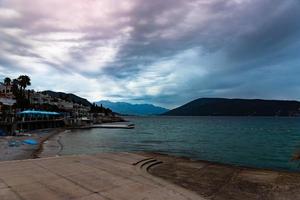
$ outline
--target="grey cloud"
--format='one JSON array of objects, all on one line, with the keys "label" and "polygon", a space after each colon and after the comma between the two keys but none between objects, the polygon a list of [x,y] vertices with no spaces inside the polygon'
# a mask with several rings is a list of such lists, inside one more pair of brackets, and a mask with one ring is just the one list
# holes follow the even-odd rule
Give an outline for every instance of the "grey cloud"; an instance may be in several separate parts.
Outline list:
[{"label": "grey cloud", "polygon": [[[253,1],[249,2],[244,5],[237,5],[223,1],[216,1],[205,6],[211,15],[218,14],[218,16],[207,21],[201,26],[197,27],[197,24],[189,31],[182,35],[171,39],[161,38],[159,34],[161,31],[175,30],[179,32],[182,30],[177,30],[177,25],[183,21],[193,7],[188,3],[199,1],[190,1],[187,3],[183,1],[172,2],[168,1],[152,1],[139,8],[133,16],[133,24],[134,30],[129,41],[123,46],[118,55],[116,62],[112,64],[112,69],[107,69],[106,73],[119,77],[130,76],[133,71],[136,74],[143,69],[139,65],[146,66],[164,57],[172,56],[177,53],[195,47],[202,47],[207,53],[211,54],[215,52],[225,50],[228,64],[224,64],[223,69],[227,66],[237,68],[248,65],[244,63],[261,60],[262,64],[265,62],[263,58],[268,59],[277,52],[282,51],[298,39],[299,33],[300,15],[298,11],[300,7],[298,0],[278,1],[274,1],[268,0],[263,2],[259,1]],[[163,26],[155,23],[154,18],[160,17],[163,13],[172,9],[176,11],[170,16],[169,22]],[[137,22],[146,20],[146,23],[141,25]],[[156,37],[145,37],[152,34]]]},{"label": "grey cloud", "polygon": [[[43,20],[47,20],[49,13],[37,12],[30,13],[30,9],[24,9],[20,20],[0,21],[0,27],[15,27],[25,30],[25,37],[48,33],[67,32],[83,33],[82,37],[75,39],[66,39],[61,41],[79,44],[69,50],[68,55],[70,59],[65,61],[44,59],[39,52],[34,52],[32,46],[23,42],[23,40],[2,34],[0,28],[0,39],[14,48],[0,48],[7,54],[38,58],[40,62],[63,73],[79,73],[88,78],[97,79],[101,77],[106,77],[116,83],[137,82],[138,78],[145,75],[148,69],[161,61],[172,61],[178,55],[190,49],[198,50],[193,67],[187,62],[176,63],[191,72],[185,78],[176,72],[177,68],[165,72],[157,67],[156,75],[152,77],[161,88],[161,94],[141,94],[135,95],[126,93],[126,87],[119,86],[125,94],[106,93],[108,97],[126,99],[134,101],[146,101],[155,102],[162,105],[176,105],[201,96],[248,97],[263,96],[264,93],[268,97],[279,97],[277,89],[289,87],[285,96],[295,97],[291,91],[299,91],[296,73],[300,63],[298,53],[300,49],[300,0],[255,0],[238,3],[234,1],[222,0],[205,1],[197,0],[155,0],[149,1],[137,0],[134,10],[114,13],[114,24],[104,28],[97,23],[74,30],[44,23]],[[86,63],[98,47],[120,38],[117,55],[98,70],[92,72],[77,69],[78,63]],[[160,78],[165,77],[167,73],[174,73],[178,79],[174,79],[174,85]],[[2,55],[0,61],[3,66],[13,66],[13,61]],[[197,71],[197,67],[205,72],[205,77],[199,76],[193,70]],[[285,70],[285,78],[277,67],[282,66]],[[139,87],[151,87],[151,85],[143,84]],[[125,34],[124,29],[132,29]],[[5,4],[0,1],[0,6]],[[264,87],[258,87],[261,83]]]}]

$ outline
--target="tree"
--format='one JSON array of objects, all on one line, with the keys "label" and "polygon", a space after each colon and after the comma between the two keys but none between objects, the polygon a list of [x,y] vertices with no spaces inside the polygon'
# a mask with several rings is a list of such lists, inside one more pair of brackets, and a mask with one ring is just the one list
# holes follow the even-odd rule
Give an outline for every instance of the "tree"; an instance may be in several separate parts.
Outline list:
[{"label": "tree", "polygon": [[23,92],[25,91],[26,87],[31,85],[31,80],[29,76],[25,75],[21,75],[20,77],[19,75],[18,82],[19,80],[19,84],[21,88],[22,90],[23,88]]},{"label": "tree", "polygon": [[19,86],[19,81],[17,79],[13,79],[12,84],[12,91],[15,97],[18,97],[20,93]]},{"label": "tree", "polygon": [[4,80],[4,84],[7,86],[9,86],[10,85],[12,80],[8,77],[7,76]]},{"label": "tree", "polygon": [[28,100],[25,96],[25,88],[30,85],[31,85],[29,76],[23,75],[21,77],[20,75],[18,79],[13,79],[12,84],[12,91],[15,97],[17,102],[16,107],[22,109],[27,108],[31,107],[30,106],[29,98]]}]

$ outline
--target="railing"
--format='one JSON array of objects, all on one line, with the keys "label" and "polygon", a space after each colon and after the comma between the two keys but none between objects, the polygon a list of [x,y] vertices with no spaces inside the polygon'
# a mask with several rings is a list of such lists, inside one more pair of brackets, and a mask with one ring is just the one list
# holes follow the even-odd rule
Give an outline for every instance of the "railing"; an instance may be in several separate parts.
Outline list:
[{"label": "railing", "polygon": [[20,123],[28,123],[43,122],[49,122],[62,121],[65,119],[63,118],[57,118],[53,119],[37,119],[23,120],[18,120],[15,122]]}]

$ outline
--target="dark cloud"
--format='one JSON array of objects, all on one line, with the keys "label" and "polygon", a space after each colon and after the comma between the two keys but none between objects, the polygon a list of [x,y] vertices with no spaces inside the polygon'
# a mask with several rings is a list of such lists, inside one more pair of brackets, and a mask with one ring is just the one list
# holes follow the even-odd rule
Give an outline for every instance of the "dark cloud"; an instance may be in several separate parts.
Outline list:
[{"label": "dark cloud", "polygon": [[[152,102],[167,106],[175,106],[195,98],[206,96],[278,98],[298,98],[294,93],[299,91],[299,82],[296,76],[300,62],[298,54],[300,50],[300,0],[210,0],[154,0],[150,1],[136,0],[123,0],[124,6],[107,1],[102,2],[75,0],[68,4],[69,0],[62,1],[54,0],[43,3],[33,0],[32,4],[27,6],[20,0],[0,1],[0,8],[8,9],[5,16],[0,14],[0,66],[7,66],[16,71],[24,71],[24,65],[17,58],[26,59],[32,58],[30,64],[40,63],[46,75],[49,70],[57,76],[78,76],[96,85],[95,89],[103,89],[101,94],[104,98],[123,99],[139,102]],[[94,93],[85,92],[87,98],[97,99]],[[104,81],[113,89],[105,92]],[[64,89],[71,91],[77,90],[73,86]],[[61,9],[64,4],[68,5]]]}]

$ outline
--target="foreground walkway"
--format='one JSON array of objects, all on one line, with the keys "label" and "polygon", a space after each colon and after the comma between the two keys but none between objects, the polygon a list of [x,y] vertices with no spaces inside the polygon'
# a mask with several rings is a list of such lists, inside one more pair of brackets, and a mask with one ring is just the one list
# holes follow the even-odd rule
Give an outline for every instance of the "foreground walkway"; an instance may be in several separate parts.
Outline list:
[{"label": "foreground walkway", "polygon": [[160,179],[152,176],[147,173],[148,169],[159,162],[154,162],[141,155],[126,153],[102,153],[104,154],[58,157],[30,160],[0,162],[0,199],[3,200],[52,200],[63,199],[98,200],[194,200],[201,200],[202,198],[194,193]]}]

